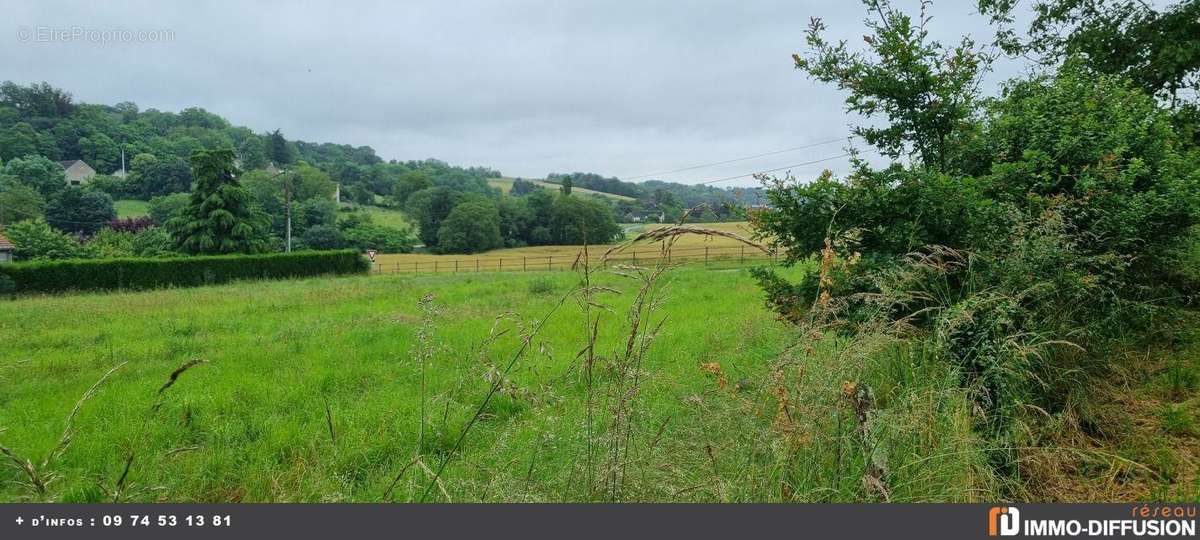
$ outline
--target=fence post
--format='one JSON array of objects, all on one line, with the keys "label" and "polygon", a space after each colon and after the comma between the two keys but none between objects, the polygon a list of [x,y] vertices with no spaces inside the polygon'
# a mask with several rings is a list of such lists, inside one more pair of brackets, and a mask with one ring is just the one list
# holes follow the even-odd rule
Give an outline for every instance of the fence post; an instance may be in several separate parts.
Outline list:
[{"label": "fence post", "polygon": [[416,261],[414,261],[414,271],[413,269],[414,274],[419,273],[419,263]]},{"label": "fence post", "polygon": [[705,245],[704,262],[704,263],[706,267],[709,263],[709,247]]},{"label": "fence post", "polygon": [[548,256],[547,270],[549,271],[552,270],[552,256]]},{"label": "fence post", "polygon": [[637,266],[637,253],[636,249],[631,251],[633,257],[632,258],[633,266]]},{"label": "fence post", "polygon": [[478,258],[476,258],[476,272],[478,273],[480,269],[480,259]]},{"label": "fence post", "polygon": [[740,251],[740,258],[739,262],[740,264],[744,264],[745,258],[745,249],[744,245],[742,245]]},{"label": "fence post", "polygon": [[524,255],[522,258],[522,270],[525,271],[527,270],[527,259]]},{"label": "fence post", "polygon": [[502,267],[503,262],[503,258],[499,258],[501,259],[498,259],[498,271],[503,271],[503,265]]},{"label": "fence post", "polygon": [[436,259],[434,262],[434,273],[437,273],[438,271],[438,262]]}]

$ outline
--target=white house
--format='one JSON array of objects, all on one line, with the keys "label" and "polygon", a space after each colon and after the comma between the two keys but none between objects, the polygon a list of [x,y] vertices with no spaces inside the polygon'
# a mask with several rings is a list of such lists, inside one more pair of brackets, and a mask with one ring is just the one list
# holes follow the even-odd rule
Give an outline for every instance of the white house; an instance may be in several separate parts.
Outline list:
[{"label": "white house", "polygon": [[96,175],[96,171],[82,160],[69,160],[58,162],[64,168],[67,184],[74,186],[79,186],[85,184]]},{"label": "white house", "polygon": [[0,263],[7,263],[13,261],[13,251],[16,247],[0,232]]}]

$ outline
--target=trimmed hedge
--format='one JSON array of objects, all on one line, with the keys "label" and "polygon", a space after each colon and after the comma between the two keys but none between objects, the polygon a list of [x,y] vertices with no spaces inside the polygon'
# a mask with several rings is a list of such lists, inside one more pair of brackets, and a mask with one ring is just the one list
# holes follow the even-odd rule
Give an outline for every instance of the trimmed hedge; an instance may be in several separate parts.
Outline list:
[{"label": "trimmed hedge", "polygon": [[0,276],[7,275],[15,284],[16,293],[41,293],[200,286],[249,279],[281,279],[333,274],[356,274],[369,272],[370,263],[355,250],[313,251],[256,255],[192,256],[187,257],[94,259],[27,262],[0,265]]}]

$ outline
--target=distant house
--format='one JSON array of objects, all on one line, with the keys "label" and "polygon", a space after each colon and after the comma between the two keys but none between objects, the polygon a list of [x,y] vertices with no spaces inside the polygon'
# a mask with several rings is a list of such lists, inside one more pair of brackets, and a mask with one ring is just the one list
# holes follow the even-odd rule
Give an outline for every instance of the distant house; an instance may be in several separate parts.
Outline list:
[{"label": "distant house", "polygon": [[0,263],[7,263],[13,261],[13,251],[16,247],[0,232]]},{"label": "distant house", "polygon": [[73,186],[79,186],[85,184],[96,175],[96,171],[82,160],[59,161],[59,163],[64,169],[67,183]]}]

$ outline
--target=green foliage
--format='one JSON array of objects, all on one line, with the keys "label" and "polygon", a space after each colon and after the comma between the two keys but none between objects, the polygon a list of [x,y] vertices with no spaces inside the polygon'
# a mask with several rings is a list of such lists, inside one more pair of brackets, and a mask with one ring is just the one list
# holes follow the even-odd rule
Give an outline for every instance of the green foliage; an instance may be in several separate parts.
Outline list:
[{"label": "green foliage", "polygon": [[111,229],[103,229],[86,243],[85,248],[97,258],[124,258],[136,256],[134,248],[134,234],[127,232],[118,232]]},{"label": "green foliage", "polygon": [[84,187],[86,190],[103,192],[115,199],[120,199],[129,197],[142,196],[133,189],[128,179],[109,175],[97,174],[90,179]]},{"label": "green foliage", "polygon": [[130,166],[129,181],[129,187],[130,191],[145,199],[177,193],[185,193],[191,191],[193,181],[192,172],[187,163],[182,158],[171,156],[160,158],[146,153],[135,155]]},{"label": "green foliage", "polygon": [[174,193],[174,194],[156,197],[149,200],[149,215],[157,224],[162,225],[167,223],[171,220],[182,215],[185,209],[189,206],[191,198],[190,194],[184,193]]},{"label": "green foliage", "polygon": [[442,222],[450,213],[455,206],[464,200],[465,195],[460,192],[439,186],[424,189],[414,193],[407,199],[406,211],[418,226],[420,240],[427,246],[437,246],[439,231]]},{"label": "green foliage", "polygon": [[179,255],[174,249],[174,240],[163,227],[151,227],[134,234],[132,240],[133,255],[140,257],[170,257]]},{"label": "green foliage", "polygon": [[5,235],[15,245],[14,256],[17,261],[24,261],[48,259],[65,259],[85,256],[84,251],[75,239],[49,226],[45,221],[39,219],[21,221],[8,226],[4,231]]},{"label": "green foliage", "polygon": [[0,226],[28,219],[40,219],[44,217],[46,203],[43,197],[33,188],[11,177],[0,176]]},{"label": "green foliage", "polygon": [[306,229],[300,238],[300,245],[307,249],[318,250],[328,250],[341,249],[347,247],[347,242],[345,237],[341,231],[335,226],[322,224],[313,226]]},{"label": "green foliage", "polygon": [[42,293],[197,286],[251,279],[283,279],[334,274],[349,274],[366,273],[370,264],[356,251],[346,251],[300,252],[285,254],[203,256],[167,258],[135,258],[15,263],[0,267],[0,273],[14,280],[18,293]]},{"label": "green foliage", "polygon": [[474,253],[502,247],[503,242],[500,230],[500,216],[494,204],[485,200],[465,202],[456,206],[440,224],[438,232],[438,251],[445,253]]},{"label": "green foliage", "polygon": [[44,157],[36,155],[31,155],[24,157],[6,159],[1,173],[5,176],[12,177],[36,190],[44,197],[48,198],[57,192],[65,188],[66,184],[64,169],[59,164]]},{"label": "green foliage", "polygon": [[392,201],[395,206],[403,207],[407,202],[409,197],[414,193],[433,186],[433,182],[429,174],[419,171],[410,171],[402,174],[397,178],[392,193]]},{"label": "green foliage", "polygon": [[[1114,341],[1146,339],[1161,305],[1185,301],[1189,290],[1180,285],[1193,228],[1200,220],[1200,175],[1192,133],[1178,130],[1185,122],[1127,79],[1094,71],[1085,60],[1067,59],[1055,73],[1009,82],[1000,97],[981,104],[973,97],[977,69],[967,40],[940,66],[934,66],[943,49],[925,45],[924,31],[884,3],[866,2],[881,17],[866,40],[879,60],[872,61],[821,40],[819,20],[810,29],[809,42],[817,54],[796,64],[820,79],[851,91],[848,110],[870,115],[881,110],[889,123],[858,132],[895,158],[908,143],[921,155],[919,166],[874,170],[861,161],[844,182],[827,173],[808,185],[777,179],[767,189],[773,208],[751,216],[761,236],[787,249],[789,263],[805,261],[820,251],[822,270],[794,283],[766,269],[755,272],[773,310],[789,321],[820,328],[826,324],[860,338],[884,332],[918,342],[955,371],[957,383],[976,408],[975,429],[995,449],[1018,447],[1028,406],[1053,415],[1068,407],[1067,391],[1106,368]],[[990,462],[998,471],[1014,472],[1014,452],[991,451]]]},{"label": "green foliage", "polygon": [[353,214],[338,222],[338,226],[341,230],[348,245],[362,251],[373,249],[383,253],[406,253],[411,252],[416,240],[407,229],[401,229],[373,223],[369,214]]},{"label": "green foliage", "polygon": [[215,150],[211,151],[198,151],[192,158],[193,173],[196,179],[196,187],[190,198],[189,206],[184,209],[181,215],[168,222],[167,226],[177,243],[177,247],[181,252],[197,254],[252,253],[263,251],[266,247],[265,230],[265,219],[251,205],[251,194],[236,180],[236,170],[233,164],[234,156],[232,150]]},{"label": "green foliage", "polygon": [[76,187],[68,187],[55,194],[46,206],[46,219],[49,224],[62,231],[78,232],[87,235],[92,235],[113,221],[117,216],[112,198],[106,193],[86,190]]},{"label": "green foliage", "polygon": [[563,195],[555,199],[547,228],[552,232],[552,243],[564,245],[593,244],[604,244],[621,236],[622,232],[608,207],[603,203],[594,200]]},{"label": "green foliage", "polygon": [[1153,3],[1134,0],[1103,0],[1084,2],[1077,0],[1038,0],[1032,3],[1031,10],[1034,16],[1029,22],[1024,40],[1014,29],[1016,0],[977,0],[980,12],[991,17],[997,28],[997,43],[1009,54],[1037,58],[1042,64],[1053,65],[1073,57],[1081,59],[1094,71],[1121,76],[1130,80],[1148,94],[1166,98],[1174,107],[1190,88],[1193,92],[1200,87],[1200,47],[1196,47],[1195,36],[1200,35],[1200,2],[1186,0],[1160,7]]},{"label": "green foliage", "polygon": [[280,130],[276,130],[268,134],[266,140],[266,153],[267,159],[278,167],[283,167],[292,163],[297,159],[297,151],[294,145],[288,141],[282,134]]},{"label": "green foliage", "polygon": [[981,73],[987,69],[990,60],[979,52],[970,38],[964,38],[957,47],[949,48],[930,40],[926,27],[930,19],[925,12],[926,4],[922,3],[920,18],[915,22],[906,14],[894,8],[888,0],[863,0],[866,6],[878,20],[868,19],[864,21],[871,34],[863,37],[871,54],[849,51],[844,41],[833,45],[822,36],[826,28],[821,19],[813,18],[805,38],[811,51],[807,57],[794,54],[795,66],[815,79],[849,91],[845,110],[870,118],[881,116],[887,120],[883,127],[856,127],[854,133],[889,156],[897,158],[910,152],[915,153],[926,167],[946,171],[956,141],[968,129]]}]

